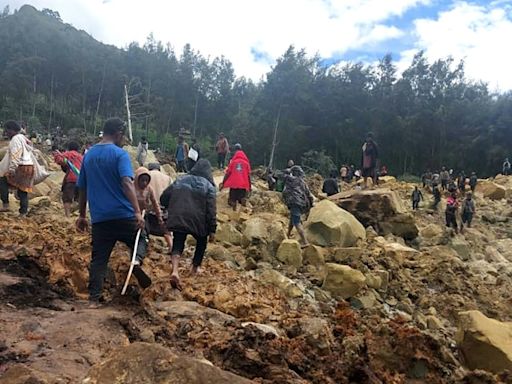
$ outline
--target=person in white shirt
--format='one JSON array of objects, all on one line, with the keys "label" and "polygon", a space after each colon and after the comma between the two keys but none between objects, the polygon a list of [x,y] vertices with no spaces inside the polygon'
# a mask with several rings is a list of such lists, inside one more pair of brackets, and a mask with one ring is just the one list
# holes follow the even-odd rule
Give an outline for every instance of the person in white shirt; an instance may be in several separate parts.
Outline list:
[{"label": "person in white shirt", "polygon": [[26,215],[28,211],[28,193],[32,192],[34,177],[34,164],[32,152],[33,150],[30,140],[20,133],[21,129],[20,125],[14,121],[7,121],[4,126],[4,133],[10,140],[8,151],[6,154],[7,159],[3,158],[0,170],[0,193],[2,204],[1,212],[9,211],[9,189],[15,189],[20,200],[20,215]]}]

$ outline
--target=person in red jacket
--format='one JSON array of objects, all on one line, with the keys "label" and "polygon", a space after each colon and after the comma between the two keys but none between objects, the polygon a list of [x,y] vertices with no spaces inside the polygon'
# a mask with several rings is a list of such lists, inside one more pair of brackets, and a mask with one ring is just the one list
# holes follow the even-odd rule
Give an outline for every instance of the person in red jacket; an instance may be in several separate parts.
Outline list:
[{"label": "person in red jacket", "polygon": [[72,163],[79,172],[82,164],[83,157],[79,152],[79,144],[71,140],[67,145],[68,150],[63,153],[57,151],[54,154],[54,159],[56,163],[60,165],[65,174],[62,185],[62,200],[66,217],[70,217],[71,211],[71,206],[74,201],[78,201],[78,192],[76,187],[76,183],[78,179],[78,175],[67,165],[67,162]]},{"label": "person in red jacket", "polygon": [[245,207],[247,195],[251,190],[251,178],[250,180],[251,168],[249,160],[243,151],[241,145],[237,143],[234,148],[235,152],[228,166],[222,183],[220,184],[219,189],[221,190],[225,187],[230,188],[228,202],[235,212],[238,203]]}]

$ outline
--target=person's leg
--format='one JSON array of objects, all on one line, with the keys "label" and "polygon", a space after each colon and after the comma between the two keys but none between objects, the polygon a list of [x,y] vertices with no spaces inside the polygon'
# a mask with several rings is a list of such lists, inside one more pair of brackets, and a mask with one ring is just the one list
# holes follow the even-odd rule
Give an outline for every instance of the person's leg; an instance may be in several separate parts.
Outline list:
[{"label": "person's leg", "polygon": [[208,240],[208,236],[201,237],[199,236],[193,236],[196,240],[196,244],[194,256],[192,262],[192,267],[191,271],[194,275],[195,274],[199,271],[199,267],[201,266],[207,246]]},{"label": "person's leg", "polygon": [[18,189],[18,196],[20,200],[20,206],[19,213],[22,215],[26,215],[28,212],[29,201],[28,198],[28,192],[22,191]]},{"label": "person's leg", "polygon": [[288,227],[287,236],[289,238],[291,237],[291,233],[294,226],[293,226],[291,214],[290,212],[290,218]]},{"label": "person's leg", "polygon": [[116,241],[111,230],[110,222],[92,224],[92,254],[89,269],[89,284],[88,288],[90,301],[99,301],[102,291],[104,278],[107,272],[107,269],[109,258]]},{"label": "person's leg", "polygon": [[164,238],[166,242],[170,253],[172,252],[173,242],[173,238],[171,233],[167,232],[165,233],[164,234]]},{"label": "person's leg", "polygon": [[308,244],[308,242],[306,238],[304,229],[302,224],[299,221],[299,223],[294,226],[299,234],[299,236],[301,241],[301,245],[303,246],[307,246]]},{"label": "person's leg", "polygon": [[181,290],[181,285],[179,275],[179,261],[185,247],[185,243],[187,235],[186,233],[178,232],[173,232],[173,242],[171,254],[172,273],[171,276],[171,284],[173,287]]},{"label": "person's leg", "polygon": [[218,153],[217,156],[217,164],[219,169],[223,169],[221,168],[222,164],[222,157],[220,153]]},{"label": "person's leg", "polygon": [[1,211],[8,211],[9,209],[9,186],[6,177],[0,177],[0,196],[2,203],[2,207]]}]

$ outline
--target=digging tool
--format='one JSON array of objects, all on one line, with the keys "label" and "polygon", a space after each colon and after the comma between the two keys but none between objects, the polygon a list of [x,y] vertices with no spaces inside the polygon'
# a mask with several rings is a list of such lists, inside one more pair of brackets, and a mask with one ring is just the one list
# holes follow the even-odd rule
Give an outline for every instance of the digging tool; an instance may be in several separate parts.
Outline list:
[{"label": "digging tool", "polygon": [[[138,229],[135,240],[135,243],[133,248],[133,252],[129,269],[121,294],[121,295],[125,295],[129,282],[130,279],[135,267],[139,265],[136,264],[136,256],[140,237],[142,229]],[[143,211],[142,212],[142,218],[144,218],[145,214],[145,210]],[[150,278],[146,276],[146,280]],[[143,274],[142,270],[139,271]]]}]

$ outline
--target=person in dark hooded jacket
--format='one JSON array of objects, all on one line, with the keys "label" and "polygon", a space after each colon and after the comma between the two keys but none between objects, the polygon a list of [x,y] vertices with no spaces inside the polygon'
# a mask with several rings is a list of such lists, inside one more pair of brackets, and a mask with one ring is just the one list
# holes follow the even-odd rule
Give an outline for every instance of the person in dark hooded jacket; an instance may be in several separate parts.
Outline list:
[{"label": "person in dark hooded jacket", "polygon": [[288,237],[290,237],[293,227],[295,227],[300,237],[302,246],[306,246],[308,243],[306,239],[304,229],[301,223],[301,215],[308,212],[313,205],[313,199],[310,191],[304,179],[305,175],[301,167],[295,165],[291,167],[290,174],[285,176],[285,186],[283,192],[283,198],[290,212],[290,220],[288,230]]},{"label": "person in dark hooded jacket", "polygon": [[192,263],[192,274],[197,273],[204,257],[209,236],[210,242],[214,241],[216,229],[216,190],[212,175],[212,170],[209,161],[205,159],[199,159],[188,175],[179,177],[175,182],[164,191],[160,199],[161,205],[168,210],[167,228],[172,231],[174,236],[171,254],[172,269],[171,284],[173,288],[182,289],[178,272],[179,260],[183,252],[187,235],[192,235],[196,241],[196,247]]},{"label": "person in dark hooded jacket", "polygon": [[[339,189],[337,177],[338,173],[336,170],[332,170],[330,174],[330,178],[325,179],[323,184],[322,191],[322,192],[327,194],[327,196],[331,196],[336,194],[339,193]],[[345,178],[347,177],[345,176],[341,176]]]}]

